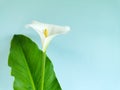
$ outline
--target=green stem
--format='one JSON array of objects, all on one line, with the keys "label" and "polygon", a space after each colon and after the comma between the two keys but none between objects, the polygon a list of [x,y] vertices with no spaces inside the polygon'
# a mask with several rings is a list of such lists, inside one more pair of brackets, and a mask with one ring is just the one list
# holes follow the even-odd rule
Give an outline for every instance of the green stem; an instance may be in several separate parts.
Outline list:
[{"label": "green stem", "polygon": [[44,82],[45,72],[45,68],[46,56],[46,52],[43,52],[42,58],[42,62],[41,71],[42,69],[41,74],[41,89],[39,90],[44,90]]}]

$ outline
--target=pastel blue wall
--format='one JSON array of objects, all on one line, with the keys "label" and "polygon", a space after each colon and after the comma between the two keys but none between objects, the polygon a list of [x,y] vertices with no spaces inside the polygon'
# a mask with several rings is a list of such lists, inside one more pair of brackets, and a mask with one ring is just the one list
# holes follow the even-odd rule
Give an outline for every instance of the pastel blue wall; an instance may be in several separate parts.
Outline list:
[{"label": "pastel blue wall", "polygon": [[32,20],[37,20],[43,22],[61,25],[68,25],[71,27],[71,31],[67,34],[55,38],[49,46],[47,54],[51,59],[54,65],[56,74],[61,85],[64,90],[120,90],[120,0],[0,0],[0,57],[0,90],[13,90],[12,85],[13,81],[13,77],[10,76],[10,69],[7,64],[8,60],[7,60],[9,52],[10,45],[10,41],[13,35],[21,33],[28,36],[33,40],[41,47],[40,39],[36,32],[31,29],[25,29],[25,25],[32,22]]}]

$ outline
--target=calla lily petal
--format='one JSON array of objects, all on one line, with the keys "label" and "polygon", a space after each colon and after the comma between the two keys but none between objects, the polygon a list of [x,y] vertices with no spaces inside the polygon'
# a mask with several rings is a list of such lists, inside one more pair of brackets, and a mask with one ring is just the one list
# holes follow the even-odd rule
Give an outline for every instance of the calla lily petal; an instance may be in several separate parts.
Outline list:
[{"label": "calla lily petal", "polygon": [[26,27],[27,28],[31,27],[32,28],[39,34],[41,41],[43,47],[44,39],[45,41],[45,36],[43,34],[42,29],[44,29],[37,24],[33,23],[31,24],[27,24]]},{"label": "calla lily petal", "polygon": [[49,36],[49,37],[45,39],[44,44],[42,49],[44,53],[45,52],[48,46],[51,41],[55,36]]},{"label": "calla lily petal", "polygon": [[58,35],[67,33],[70,29],[70,27],[66,26],[60,26],[51,24],[47,24],[41,23],[37,21],[33,21],[32,24],[29,24],[25,26],[33,28],[37,33],[38,33],[41,39],[42,44],[42,48],[43,52],[45,52],[50,42],[54,37]]}]

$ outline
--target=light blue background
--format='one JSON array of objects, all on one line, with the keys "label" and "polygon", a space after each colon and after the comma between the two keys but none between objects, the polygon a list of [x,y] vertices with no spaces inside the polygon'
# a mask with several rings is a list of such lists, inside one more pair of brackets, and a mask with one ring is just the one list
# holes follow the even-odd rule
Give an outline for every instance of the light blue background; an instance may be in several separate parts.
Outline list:
[{"label": "light blue background", "polygon": [[37,20],[42,22],[55,24],[62,25],[68,25],[71,27],[71,31],[67,34],[55,38],[49,46],[47,54],[51,59],[54,65],[56,74],[59,81],[63,89],[64,90],[120,90],[120,0],[0,0],[0,90],[12,90],[13,77],[10,76],[10,69],[7,64],[8,60],[7,60],[9,52],[10,45],[10,41],[13,35],[22,33],[23,34],[30,37],[34,41],[41,47],[40,39],[36,32],[31,29],[26,29],[24,26],[27,24],[32,22],[32,20]]}]

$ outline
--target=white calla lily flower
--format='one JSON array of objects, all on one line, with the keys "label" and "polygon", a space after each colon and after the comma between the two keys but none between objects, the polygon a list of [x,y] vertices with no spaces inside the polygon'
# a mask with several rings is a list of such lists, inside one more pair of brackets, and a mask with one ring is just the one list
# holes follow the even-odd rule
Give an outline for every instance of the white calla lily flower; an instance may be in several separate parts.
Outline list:
[{"label": "white calla lily flower", "polygon": [[39,35],[41,39],[42,47],[43,52],[45,52],[51,40],[56,36],[60,34],[64,34],[68,32],[70,29],[70,27],[66,26],[61,26],[50,24],[41,23],[37,21],[33,21],[32,24],[29,24],[25,27],[30,27],[34,29]]}]

